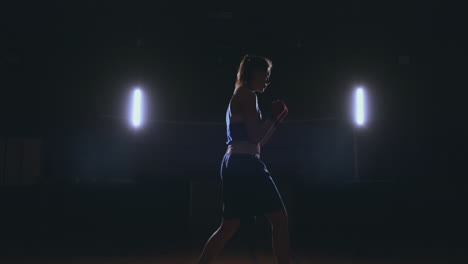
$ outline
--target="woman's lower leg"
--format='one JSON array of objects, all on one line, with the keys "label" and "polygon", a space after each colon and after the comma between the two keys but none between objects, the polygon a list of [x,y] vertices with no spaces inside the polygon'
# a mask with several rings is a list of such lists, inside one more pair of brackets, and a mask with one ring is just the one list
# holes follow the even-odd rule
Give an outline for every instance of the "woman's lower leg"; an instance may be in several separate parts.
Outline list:
[{"label": "woman's lower leg", "polygon": [[289,230],[287,222],[285,224],[278,227],[273,228],[272,231],[272,241],[273,251],[275,254],[277,262],[277,264],[290,264],[290,247],[289,234]]},{"label": "woman's lower leg", "polygon": [[232,235],[230,235],[224,231],[220,228],[218,228],[207,241],[205,246],[198,260],[197,264],[207,264],[209,263],[216,258]]}]

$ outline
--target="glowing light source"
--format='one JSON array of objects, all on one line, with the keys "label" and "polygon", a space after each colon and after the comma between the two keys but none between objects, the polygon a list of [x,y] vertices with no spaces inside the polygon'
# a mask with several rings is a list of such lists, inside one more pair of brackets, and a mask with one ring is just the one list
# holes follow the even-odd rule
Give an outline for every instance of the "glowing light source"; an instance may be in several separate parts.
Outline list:
[{"label": "glowing light source", "polygon": [[358,87],[355,92],[354,103],[354,115],[355,123],[359,126],[363,126],[365,123],[365,97],[364,90],[362,87]]},{"label": "glowing light source", "polygon": [[132,98],[131,117],[131,122],[133,126],[133,127],[137,128],[141,127],[143,120],[143,96],[142,91],[138,88],[136,88],[133,92]]}]

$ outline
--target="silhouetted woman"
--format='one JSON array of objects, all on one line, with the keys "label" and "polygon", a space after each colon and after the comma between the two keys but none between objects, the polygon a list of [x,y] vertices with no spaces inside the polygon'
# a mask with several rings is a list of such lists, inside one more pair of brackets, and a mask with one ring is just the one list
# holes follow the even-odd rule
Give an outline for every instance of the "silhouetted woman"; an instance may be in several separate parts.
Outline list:
[{"label": "silhouetted woman", "polygon": [[227,150],[223,158],[220,171],[222,183],[223,203],[223,218],[220,226],[212,235],[207,242],[197,264],[208,264],[216,257],[239,228],[241,219],[264,214],[272,226],[272,246],[278,264],[289,264],[289,244],[288,215],[280,194],[267,168],[260,158],[261,147],[267,142],[279,123],[281,123],[289,112],[283,101],[279,100],[272,102],[271,109],[271,117],[264,119],[258,106],[257,93],[263,93],[268,85],[272,64],[270,60],[264,57],[245,55],[239,66],[235,88],[226,111],[227,139]]}]

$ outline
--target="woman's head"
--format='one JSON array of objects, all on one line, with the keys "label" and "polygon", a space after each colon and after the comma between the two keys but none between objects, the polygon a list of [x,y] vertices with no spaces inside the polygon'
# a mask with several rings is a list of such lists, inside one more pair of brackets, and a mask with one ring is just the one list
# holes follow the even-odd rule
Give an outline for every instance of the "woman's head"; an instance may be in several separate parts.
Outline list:
[{"label": "woman's head", "polygon": [[239,67],[237,74],[236,89],[242,86],[246,86],[249,90],[250,89],[254,91],[263,92],[269,84],[269,78],[272,66],[271,60],[265,57],[252,55],[245,55],[241,61]]}]

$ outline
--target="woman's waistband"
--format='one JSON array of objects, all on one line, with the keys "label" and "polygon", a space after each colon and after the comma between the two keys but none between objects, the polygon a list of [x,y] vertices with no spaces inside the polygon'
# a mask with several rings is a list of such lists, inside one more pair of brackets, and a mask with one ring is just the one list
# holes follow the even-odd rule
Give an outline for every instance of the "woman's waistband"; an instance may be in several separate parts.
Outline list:
[{"label": "woman's waistband", "polygon": [[247,141],[234,141],[229,144],[228,143],[227,149],[225,155],[236,154],[247,154],[260,158],[260,146],[259,144],[255,144]]}]

